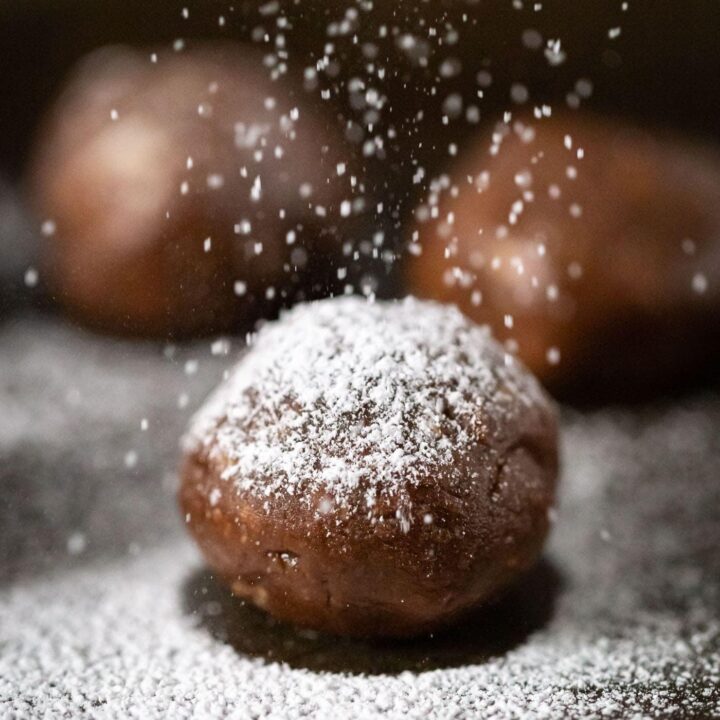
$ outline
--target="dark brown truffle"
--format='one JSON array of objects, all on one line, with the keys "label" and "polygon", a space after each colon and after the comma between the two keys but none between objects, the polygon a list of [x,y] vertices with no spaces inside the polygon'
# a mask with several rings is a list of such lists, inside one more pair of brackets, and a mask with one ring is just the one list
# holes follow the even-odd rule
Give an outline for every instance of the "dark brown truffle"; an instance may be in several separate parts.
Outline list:
[{"label": "dark brown truffle", "polygon": [[369,304],[357,297],[298,306],[280,321],[264,327],[250,351],[197,416],[186,440],[180,502],[187,524],[210,565],[233,590],[279,618],[308,627],[348,635],[404,636],[427,632],[496,595],[538,557],[547,532],[557,470],[556,419],[549,400],[534,378],[481,329],[451,307],[409,299],[401,302]]},{"label": "dark brown truffle", "polygon": [[41,134],[31,174],[33,194],[38,214],[54,223],[55,232],[48,244],[47,273],[54,294],[77,318],[108,330],[158,336],[191,334],[228,329],[252,317],[267,295],[272,299],[293,269],[304,264],[321,234],[332,236],[340,215],[340,200],[350,196],[349,177],[337,178],[337,152],[342,152],[332,127],[303,105],[283,82],[271,82],[258,54],[229,45],[210,45],[177,53],[167,50],[157,55],[120,48],[104,48],[85,59],[72,77]]},{"label": "dark brown truffle", "polygon": [[717,346],[720,304],[720,161],[715,150],[607,120],[562,115],[553,119],[515,121],[499,126],[492,139],[483,138],[450,175],[439,180],[425,205],[416,209],[406,273],[410,293],[454,303],[477,321],[489,323],[501,339],[510,340],[528,366],[554,389],[606,393],[612,388],[636,393],[691,375],[712,357],[710,349]]}]

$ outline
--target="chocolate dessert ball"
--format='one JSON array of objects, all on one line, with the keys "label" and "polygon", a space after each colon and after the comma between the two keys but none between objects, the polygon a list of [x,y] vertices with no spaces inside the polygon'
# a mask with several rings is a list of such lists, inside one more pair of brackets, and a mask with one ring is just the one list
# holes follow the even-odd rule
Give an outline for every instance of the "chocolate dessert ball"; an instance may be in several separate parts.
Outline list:
[{"label": "chocolate dessert ball", "polygon": [[233,591],[277,617],[304,626],[346,635],[406,636],[429,631],[495,595],[537,559],[546,536],[557,471],[556,417],[547,396],[533,377],[492,339],[487,328],[478,327],[454,308],[412,299],[385,304],[347,297],[298,306],[279,321],[264,327],[250,350],[194,420],[186,440],[179,501],[187,523],[208,562]]},{"label": "chocolate dessert ball", "polygon": [[567,115],[543,120],[518,120],[498,127],[492,137],[481,139],[450,175],[440,178],[425,204],[416,209],[406,271],[408,290],[417,295],[454,303],[477,322],[487,322],[541,379],[558,391],[608,392],[611,387],[635,393],[689,375],[714,356],[720,334],[720,162],[716,150],[608,120]]},{"label": "chocolate dessert ball", "polygon": [[105,48],[88,57],[73,75],[40,137],[31,174],[34,199],[40,218],[52,220],[54,232],[48,243],[47,272],[57,298],[78,318],[107,330],[159,336],[182,335],[226,329],[251,316],[267,294],[272,297],[294,269],[304,264],[322,232],[332,238],[343,199],[350,195],[349,176],[337,177],[338,141],[331,126],[293,98],[292,90],[281,82],[272,82],[258,55],[231,45],[210,45],[179,52],[148,53],[119,48]]}]

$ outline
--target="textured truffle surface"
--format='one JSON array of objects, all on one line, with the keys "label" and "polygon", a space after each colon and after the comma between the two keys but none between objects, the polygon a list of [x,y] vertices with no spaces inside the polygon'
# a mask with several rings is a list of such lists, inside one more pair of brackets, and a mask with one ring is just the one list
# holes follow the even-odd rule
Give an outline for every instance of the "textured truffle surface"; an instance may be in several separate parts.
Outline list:
[{"label": "textured truffle surface", "polygon": [[340,298],[295,308],[280,321],[261,330],[252,347],[195,420],[185,443],[187,449],[180,500],[191,530],[211,564],[236,591],[277,616],[308,626],[353,635],[407,635],[427,630],[494,595],[537,558],[546,534],[557,469],[556,426],[552,406],[537,382],[482,329],[454,309],[410,298],[396,303],[370,303],[360,298]]}]

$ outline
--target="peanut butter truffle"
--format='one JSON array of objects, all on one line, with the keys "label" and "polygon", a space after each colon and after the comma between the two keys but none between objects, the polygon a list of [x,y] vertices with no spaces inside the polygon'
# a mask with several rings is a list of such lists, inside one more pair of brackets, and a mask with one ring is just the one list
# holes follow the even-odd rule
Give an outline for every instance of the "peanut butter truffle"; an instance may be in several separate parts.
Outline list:
[{"label": "peanut butter truffle", "polygon": [[554,408],[535,379],[481,328],[453,308],[415,299],[375,304],[349,297],[300,306],[262,329],[248,352],[195,418],[184,442],[185,453],[179,501],[189,528],[210,565],[238,596],[246,598],[276,617],[309,628],[356,636],[405,636],[428,632],[494,596],[535,561],[545,540],[557,473],[557,434]]},{"label": "peanut butter truffle", "polygon": [[423,297],[455,303],[475,321],[489,323],[500,339],[507,340],[539,378],[555,390],[576,394],[643,393],[686,379],[719,356],[720,336],[720,156],[715,148],[691,143],[665,134],[591,116],[561,115],[546,120],[525,119],[498,126],[492,137],[483,137],[451,173],[439,179],[424,205],[415,210],[416,224],[411,228],[406,276],[409,291]]},{"label": "peanut butter truffle", "polygon": [[29,179],[38,216],[51,221],[55,232],[48,240],[45,273],[54,294],[77,319],[109,331],[152,336],[189,335],[230,329],[256,317],[267,297],[278,297],[294,272],[302,271],[320,236],[333,237],[341,199],[349,196],[349,177],[337,178],[335,152],[343,152],[331,125],[298,100],[283,81],[272,82],[258,53],[229,44],[200,45],[182,52],[142,52],[120,47],[102,48],[81,61],[41,131]]}]

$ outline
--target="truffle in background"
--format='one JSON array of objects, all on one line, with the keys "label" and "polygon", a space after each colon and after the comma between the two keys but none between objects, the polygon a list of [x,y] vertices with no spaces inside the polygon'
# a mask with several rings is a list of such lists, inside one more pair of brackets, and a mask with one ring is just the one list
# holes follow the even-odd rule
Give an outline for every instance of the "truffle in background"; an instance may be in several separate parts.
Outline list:
[{"label": "truffle in background", "polygon": [[591,397],[618,393],[639,395],[691,379],[717,359],[720,333],[720,157],[716,149],[602,118],[565,115],[543,120],[522,119],[499,125],[492,137],[482,138],[451,174],[439,177],[425,203],[416,209],[409,237],[406,276],[409,293],[454,303],[478,322],[487,322],[548,386],[561,393]]},{"label": "truffle in background", "polygon": [[306,273],[320,245],[336,243],[341,201],[351,197],[350,176],[336,177],[343,144],[334,134],[333,118],[321,119],[281,81],[271,81],[257,53],[234,45],[202,45],[177,53],[168,48],[155,54],[114,47],[98,50],[79,64],[40,133],[29,177],[33,202],[41,220],[53,223],[44,266],[52,292],[73,316],[90,325],[113,332],[153,336],[183,336],[244,327],[289,296],[304,292]]}]

